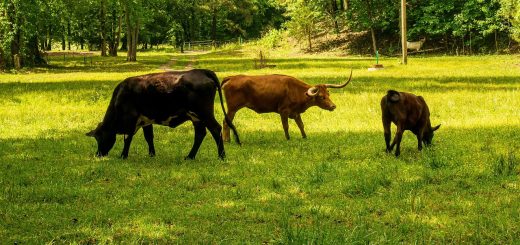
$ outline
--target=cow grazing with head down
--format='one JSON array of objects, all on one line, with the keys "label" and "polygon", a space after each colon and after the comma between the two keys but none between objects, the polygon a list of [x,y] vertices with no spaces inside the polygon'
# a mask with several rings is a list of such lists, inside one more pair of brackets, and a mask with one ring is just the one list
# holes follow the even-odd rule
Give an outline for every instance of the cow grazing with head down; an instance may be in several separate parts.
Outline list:
[{"label": "cow grazing with head down", "polygon": [[[349,80],[340,85],[332,84],[321,84],[313,86],[305,83],[293,77],[284,75],[268,75],[252,76],[240,75],[227,77],[222,81],[222,86],[228,109],[228,117],[231,122],[234,118],[236,112],[242,108],[246,107],[258,113],[267,113],[272,112],[280,114],[282,123],[285,133],[286,139],[290,139],[288,128],[288,118],[294,119],[301,132],[303,138],[306,138],[304,127],[300,114],[304,112],[311,106],[317,106],[326,110],[333,111],[337,106],[330,100],[327,88],[341,88],[347,85],[351,81],[352,75],[352,71]],[[223,122],[223,139],[229,142],[229,130],[227,122]]]},{"label": "cow grazing with head down", "polygon": [[[118,84],[114,91],[109,105],[103,120],[97,127],[86,135],[95,137],[98,145],[97,156],[106,156],[115,144],[117,134],[125,134],[124,147],[120,157],[127,158],[132,137],[142,126],[144,135],[149,147],[149,153],[152,157],[155,153],[153,141],[153,131],[152,124],[159,124],[174,128],[188,120],[192,122],[195,130],[195,137],[193,147],[185,159],[194,159],[197,152],[206,134],[206,127],[210,132],[217,144],[218,154],[221,159],[225,157],[223,142],[221,136],[221,126],[214,117],[214,105],[215,91],[219,92],[221,106],[225,114],[220,84],[214,72],[201,69],[196,69],[188,71],[176,71],[150,74],[128,78]],[[234,131],[237,142],[239,142],[238,136],[230,120],[229,125]]]},{"label": "cow grazing with head down", "polygon": [[[398,92],[390,89],[381,101],[382,119],[384,130],[384,134],[386,146],[386,150],[389,154],[397,144],[395,153],[396,157],[400,155],[400,145],[403,134],[405,130],[410,130],[417,136],[418,144],[418,149],[422,151],[422,145],[423,141],[427,145],[431,144],[435,131],[441,126],[439,125],[432,128],[430,121],[430,111],[423,97],[404,92]],[[397,126],[397,132],[391,145],[390,146],[391,132],[391,121]]]}]

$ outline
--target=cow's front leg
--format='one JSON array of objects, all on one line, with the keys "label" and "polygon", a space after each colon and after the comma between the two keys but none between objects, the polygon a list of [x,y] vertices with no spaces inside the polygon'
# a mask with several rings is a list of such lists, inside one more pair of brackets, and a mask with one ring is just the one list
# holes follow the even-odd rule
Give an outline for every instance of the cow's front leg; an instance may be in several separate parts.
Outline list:
[{"label": "cow's front leg", "polygon": [[148,144],[149,150],[149,154],[151,157],[155,156],[155,151],[153,139],[154,138],[153,131],[153,127],[151,123],[150,125],[146,126],[143,127],[143,130],[144,136]]},{"label": "cow's front leg", "polygon": [[283,127],[285,134],[286,139],[289,140],[290,138],[288,128],[289,130],[288,119],[288,115],[286,114],[279,114],[281,115],[281,119]]},{"label": "cow's front leg", "polygon": [[123,150],[121,154],[121,158],[126,159],[128,157],[130,145],[134,134],[129,134],[124,136],[124,146]]},{"label": "cow's front leg", "polygon": [[205,126],[202,122],[198,121],[199,122],[193,122],[194,129],[195,133],[194,139],[194,143],[189,153],[185,158],[185,160],[190,159],[190,160],[194,159],[203,140],[206,135],[206,130]]},{"label": "cow's front leg", "polygon": [[303,121],[302,121],[300,113],[299,115],[298,113],[294,119],[296,123],[300,130],[302,137],[303,138],[305,139],[306,138],[306,134],[305,134]]}]

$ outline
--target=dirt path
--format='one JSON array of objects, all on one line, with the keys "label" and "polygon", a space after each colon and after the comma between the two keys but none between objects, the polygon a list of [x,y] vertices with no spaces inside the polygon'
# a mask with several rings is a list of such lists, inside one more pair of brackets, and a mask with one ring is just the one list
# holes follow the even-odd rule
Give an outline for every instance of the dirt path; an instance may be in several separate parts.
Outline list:
[{"label": "dirt path", "polygon": [[177,59],[173,58],[171,58],[167,63],[160,66],[159,69],[166,71],[172,71],[174,70],[170,68],[173,66],[177,63]]},{"label": "dirt path", "polygon": [[[184,70],[188,70],[193,69],[197,61],[196,59],[197,55],[198,54],[202,54],[209,53],[209,51],[203,52],[194,52],[192,51],[190,52],[196,54],[194,55],[187,55],[186,57],[189,59],[187,63],[184,68]],[[172,67],[176,65],[179,59],[172,57],[168,62],[160,66],[159,69],[166,71],[173,71]],[[191,51],[189,51],[184,52],[187,53]]]}]

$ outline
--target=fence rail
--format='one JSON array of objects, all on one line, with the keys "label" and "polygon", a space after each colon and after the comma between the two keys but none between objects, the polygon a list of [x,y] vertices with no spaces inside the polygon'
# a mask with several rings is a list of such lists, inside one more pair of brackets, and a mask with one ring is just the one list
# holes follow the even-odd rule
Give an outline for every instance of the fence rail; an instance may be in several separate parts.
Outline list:
[{"label": "fence rail", "polygon": [[214,47],[219,47],[223,45],[231,43],[235,43],[242,44],[244,40],[240,37],[239,38],[225,41],[201,40],[203,41],[191,41],[183,42],[182,47],[183,50],[187,50],[191,51],[196,50],[201,50],[203,51],[208,50]]},{"label": "fence rail", "polygon": [[65,62],[68,56],[73,58],[77,56],[79,57],[83,57],[83,61],[85,65],[87,62],[87,57],[91,58],[90,59],[90,63],[92,66],[92,57],[94,56],[94,52],[87,52],[67,51],[44,51],[46,52],[42,52],[42,55],[46,60],[49,65],[51,60],[50,56],[51,57],[63,57],[63,61]]}]

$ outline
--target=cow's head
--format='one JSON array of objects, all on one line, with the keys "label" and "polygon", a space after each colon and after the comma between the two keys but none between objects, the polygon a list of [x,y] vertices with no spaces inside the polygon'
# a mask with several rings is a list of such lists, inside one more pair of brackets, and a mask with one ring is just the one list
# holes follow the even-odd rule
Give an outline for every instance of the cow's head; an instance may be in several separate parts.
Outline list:
[{"label": "cow's head", "polygon": [[326,86],[322,84],[318,85],[316,85],[308,89],[306,95],[312,98],[312,104],[326,110],[333,111],[336,107],[336,105],[330,100],[329,93]]},{"label": "cow's head", "polygon": [[329,93],[327,88],[342,88],[346,86],[346,85],[350,83],[352,76],[352,70],[349,79],[345,83],[341,84],[322,84],[316,85],[308,89],[306,93],[306,95],[313,98],[314,104],[321,108],[326,110],[333,111],[336,107],[336,105],[331,101],[329,97]]},{"label": "cow's head", "polygon": [[430,145],[432,142],[433,137],[434,135],[434,131],[436,131],[441,126],[440,124],[432,128],[429,124],[427,127],[429,127],[425,129],[423,135],[423,141],[426,145]]},{"label": "cow's head", "polygon": [[116,140],[116,135],[115,133],[108,130],[104,129],[102,123],[100,123],[97,127],[97,128],[87,133],[86,136],[94,137],[96,140],[98,145],[98,149],[96,154],[98,157],[102,157],[107,155],[114,145]]}]

